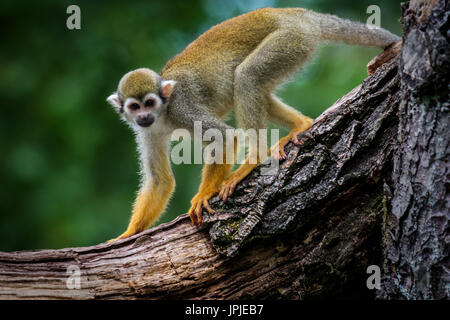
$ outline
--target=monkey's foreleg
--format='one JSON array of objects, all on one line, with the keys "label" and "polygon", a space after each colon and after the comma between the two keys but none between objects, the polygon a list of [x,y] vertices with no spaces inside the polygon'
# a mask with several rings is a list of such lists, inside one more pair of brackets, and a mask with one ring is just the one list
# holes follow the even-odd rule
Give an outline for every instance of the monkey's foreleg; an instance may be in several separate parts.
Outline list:
[{"label": "monkey's foreleg", "polygon": [[145,230],[159,218],[165,207],[175,187],[175,182],[172,178],[167,181],[159,181],[158,183],[152,182],[151,187],[147,188],[143,187],[139,192],[133,207],[133,213],[130,222],[126,231],[117,238],[110,240],[111,241],[127,238]]},{"label": "monkey's foreleg", "polygon": [[198,192],[191,201],[191,206],[188,212],[193,225],[200,225],[202,222],[202,208],[204,208],[211,214],[215,213],[213,209],[209,205],[208,200],[219,191],[220,186],[230,173],[233,164],[235,160],[237,149],[237,138],[234,136],[232,145],[225,143],[222,150],[226,150],[227,151],[223,154],[222,163],[217,163],[205,164],[202,173],[202,180]]}]

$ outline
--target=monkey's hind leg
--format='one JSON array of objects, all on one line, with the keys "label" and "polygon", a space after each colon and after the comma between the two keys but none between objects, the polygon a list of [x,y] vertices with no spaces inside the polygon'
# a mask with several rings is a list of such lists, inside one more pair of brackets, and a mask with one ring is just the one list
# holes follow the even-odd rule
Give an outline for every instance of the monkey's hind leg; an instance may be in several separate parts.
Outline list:
[{"label": "monkey's hind leg", "polygon": [[271,156],[277,159],[286,159],[287,157],[284,149],[288,142],[292,142],[297,145],[299,144],[298,137],[299,133],[304,131],[311,127],[313,119],[303,115],[297,110],[282,102],[276,97],[272,95],[269,100],[269,105],[268,112],[270,120],[291,130],[288,135],[280,139],[275,145],[271,147]]},{"label": "monkey's hind leg", "polygon": [[[289,76],[295,71],[307,60],[314,50],[316,40],[309,38],[298,28],[294,27],[278,30],[267,36],[258,46],[236,69],[234,82],[234,96],[237,119],[243,129],[261,129],[266,128],[266,120],[270,110],[271,103],[270,94],[279,84],[285,78]],[[223,182],[219,196],[225,202],[232,194],[237,184],[241,181],[264,159],[260,158],[259,145],[250,141],[250,149],[249,158]],[[304,130],[309,124],[302,120],[295,123],[299,130]],[[250,157],[254,160],[256,155],[256,163],[249,161]]]},{"label": "monkey's hind leg", "polygon": [[[252,67],[247,65],[253,63],[252,59],[247,58],[236,70],[235,79],[235,88],[234,92],[235,98],[235,107],[237,119],[240,127],[245,130],[249,138],[252,133],[248,131],[254,129],[254,136],[257,137],[259,136],[258,130],[266,128],[267,111],[267,101],[264,96],[264,90],[258,85],[258,81],[254,78],[256,75],[252,73]],[[249,152],[245,162],[228,177],[224,180],[220,188],[219,197],[225,202],[233,193],[238,183],[242,181],[250,172],[264,160],[260,156],[259,148],[261,147],[255,139],[251,138],[247,140],[249,143]]]}]

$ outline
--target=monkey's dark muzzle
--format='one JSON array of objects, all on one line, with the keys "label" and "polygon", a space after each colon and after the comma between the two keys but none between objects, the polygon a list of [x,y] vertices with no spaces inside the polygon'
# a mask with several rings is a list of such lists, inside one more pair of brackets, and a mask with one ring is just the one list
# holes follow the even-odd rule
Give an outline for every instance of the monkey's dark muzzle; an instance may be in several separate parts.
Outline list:
[{"label": "monkey's dark muzzle", "polygon": [[151,115],[151,114],[144,117],[139,117],[136,121],[139,126],[144,127],[148,127],[152,124],[154,123],[155,119],[154,115]]}]

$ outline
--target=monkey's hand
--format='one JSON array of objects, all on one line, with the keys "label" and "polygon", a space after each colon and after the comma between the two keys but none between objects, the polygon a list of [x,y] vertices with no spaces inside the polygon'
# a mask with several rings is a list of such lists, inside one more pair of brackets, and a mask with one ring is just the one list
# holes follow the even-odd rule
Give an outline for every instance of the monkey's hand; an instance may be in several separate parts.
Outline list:
[{"label": "monkey's hand", "polygon": [[116,238],[111,239],[107,241],[108,243],[113,242],[118,240],[127,238],[132,236],[137,233],[135,233],[127,231],[123,233],[123,234]]},{"label": "monkey's hand", "polygon": [[208,191],[210,192],[199,192],[191,201],[191,206],[188,212],[189,215],[192,223],[192,225],[200,225],[203,223],[202,216],[202,209],[205,208],[210,214],[214,214],[215,212],[209,205],[209,204],[208,200],[217,192]]},{"label": "monkey's hand", "polygon": [[242,175],[238,175],[234,174],[237,172],[234,172],[234,173],[230,175],[230,177],[225,180],[222,184],[219,193],[219,197],[223,200],[221,201],[226,202],[229,197],[233,194],[234,190],[239,182],[246,177]]},{"label": "monkey's hand", "polygon": [[232,195],[238,183],[242,181],[259,163],[252,164],[245,162],[235,171],[226,179],[224,181],[221,185],[219,193],[219,197],[225,202],[226,202],[228,198]]}]

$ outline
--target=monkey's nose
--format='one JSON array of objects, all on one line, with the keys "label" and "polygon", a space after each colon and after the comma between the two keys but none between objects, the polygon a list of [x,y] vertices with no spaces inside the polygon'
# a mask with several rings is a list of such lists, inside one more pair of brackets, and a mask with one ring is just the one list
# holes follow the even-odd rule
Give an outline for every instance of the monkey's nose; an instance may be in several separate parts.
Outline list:
[{"label": "monkey's nose", "polygon": [[138,117],[136,122],[137,122],[138,125],[142,127],[147,127],[151,125],[155,120],[155,119],[154,115],[150,114],[149,114],[145,116]]}]

